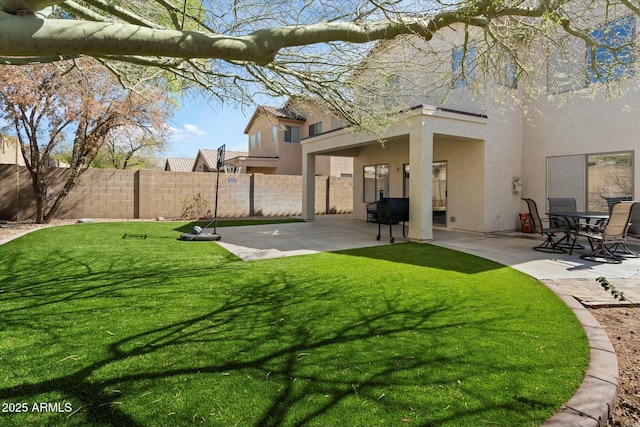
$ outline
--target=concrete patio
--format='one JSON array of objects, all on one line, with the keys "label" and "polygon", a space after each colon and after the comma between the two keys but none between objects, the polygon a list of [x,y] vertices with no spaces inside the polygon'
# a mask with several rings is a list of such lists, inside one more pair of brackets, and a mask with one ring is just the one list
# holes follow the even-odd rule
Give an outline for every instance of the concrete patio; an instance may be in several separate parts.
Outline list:
[{"label": "concrete patio", "polygon": [[[605,277],[634,304],[640,304],[640,258],[630,258],[619,264],[604,264],[587,261],[580,258],[581,251],[576,251],[573,255],[540,253],[532,249],[543,238],[539,235],[515,232],[480,235],[435,229],[432,244],[472,254],[510,266],[542,281],[549,286],[557,286],[580,301],[584,305],[589,307],[620,304],[594,280],[599,277]],[[381,225],[381,239],[377,241],[378,225],[347,215],[325,215],[316,217],[314,222],[263,225],[248,227],[234,227],[219,229],[222,238],[219,244],[246,261],[317,253],[390,244],[389,225]],[[409,240],[402,235],[401,224],[392,227],[396,245]],[[640,250],[638,246],[631,244],[631,248]]]}]

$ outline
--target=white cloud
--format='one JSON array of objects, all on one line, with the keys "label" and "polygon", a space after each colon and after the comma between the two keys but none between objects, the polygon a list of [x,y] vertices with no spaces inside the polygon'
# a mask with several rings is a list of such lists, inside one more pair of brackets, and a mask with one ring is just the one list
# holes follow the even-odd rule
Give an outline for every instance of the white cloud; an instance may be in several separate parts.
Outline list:
[{"label": "white cloud", "polygon": [[169,130],[171,135],[171,141],[177,143],[186,143],[199,144],[202,142],[201,137],[205,136],[206,132],[198,127],[197,125],[191,124],[182,124],[184,125],[173,126],[169,126]]},{"label": "white cloud", "polygon": [[202,136],[206,135],[206,132],[200,129],[197,125],[191,124],[184,124],[183,127],[185,132],[196,135]]}]

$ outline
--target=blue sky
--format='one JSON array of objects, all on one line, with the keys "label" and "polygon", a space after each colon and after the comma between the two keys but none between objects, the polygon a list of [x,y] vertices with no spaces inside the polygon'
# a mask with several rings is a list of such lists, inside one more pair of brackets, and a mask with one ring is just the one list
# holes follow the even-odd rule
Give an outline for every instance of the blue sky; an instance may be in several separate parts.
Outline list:
[{"label": "blue sky", "polygon": [[[248,138],[243,132],[255,109],[247,106],[244,111],[232,106],[215,106],[207,104],[204,99],[194,98],[184,98],[181,102],[181,107],[167,124],[173,129],[173,135],[168,149],[163,157],[196,158],[199,149],[216,149],[225,143],[227,150],[248,151]],[[279,105],[276,100],[273,105]]]}]

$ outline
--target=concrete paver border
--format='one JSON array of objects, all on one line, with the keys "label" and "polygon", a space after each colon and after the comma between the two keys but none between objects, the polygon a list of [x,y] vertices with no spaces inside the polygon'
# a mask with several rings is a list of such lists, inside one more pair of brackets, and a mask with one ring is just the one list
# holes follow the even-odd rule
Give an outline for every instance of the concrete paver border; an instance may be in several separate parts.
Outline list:
[{"label": "concrete paver border", "polygon": [[613,345],[599,323],[583,305],[552,281],[542,281],[574,312],[587,336],[590,349],[590,357],[585,378],[575,393],[567,403],[548,420],[544,423],[542,427],[565,427],[569,426],[592,427],[605,427],[608,423],[612,409],[617,398],[619,383],[618,362]]}]

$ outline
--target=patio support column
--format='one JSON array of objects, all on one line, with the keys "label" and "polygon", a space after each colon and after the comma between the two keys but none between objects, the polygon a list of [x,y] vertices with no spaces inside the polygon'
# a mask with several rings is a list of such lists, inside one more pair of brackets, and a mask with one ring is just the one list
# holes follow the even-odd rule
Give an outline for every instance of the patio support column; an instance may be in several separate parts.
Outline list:
[{"label": "patio support column", "polygon": [[433,139],[433,132],[429,130],[424,116],[418,116],[414,119],[416,125],[412,124],[409,138],[410,186],[409,239],[413,241],[433,240],[432,185]]},{"label": "patio support column", "polygon": [[303,145],[302,164],[302,219],[306,221],[313,221],[315,216],[315,154],[306,153]]}]

